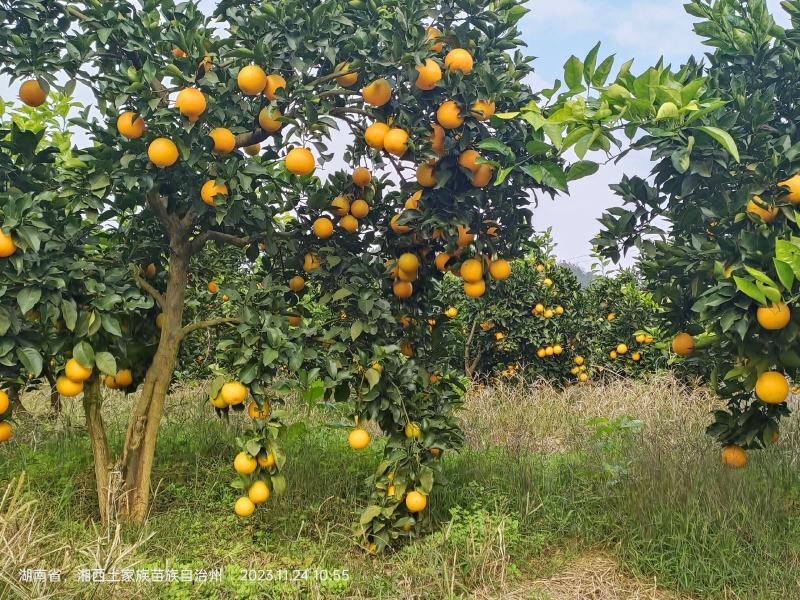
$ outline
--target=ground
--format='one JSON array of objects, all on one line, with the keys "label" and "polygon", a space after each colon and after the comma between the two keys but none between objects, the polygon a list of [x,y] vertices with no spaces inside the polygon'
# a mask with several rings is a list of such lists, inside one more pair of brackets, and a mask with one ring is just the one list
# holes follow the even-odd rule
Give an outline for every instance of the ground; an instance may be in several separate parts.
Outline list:
[{"label": "ground", "polygon": [[[290,409],[310,427],[286,448],[288,491],[246,522],[231,513],[236,493],[230,486],[235,437],[244,420],[220,421],[213,416],[202,385],[181,387],[172,393],[158,447],[152,513],[144,530],[97,526],[89,447],[77,405],[68,404],[60,419],[44,419],[45,398],[33,393],[24,399],[33,414],[19,418],[15,441],[0,448],[0,494],[8,487],[0,507],[0,598],[78,597],[113,598],[521,598],[537,600],[630,599],[679,600],[710,598],[751,600],[800,598],[800,431],[790,419],[777,447],[752,455],[747,469],[729,472],[719,465],[719,451],[703,432],[715,403],[709,393],[686,386],[666,375],[643,382],[624,381],[557,391],[546,386],[506,385],[472,389],[461,416],[469,444],[461,454],[445,454],[447,481],[430,499],[431,534],[382,557],[371,557],[353,545],[351,523],[358,513],[364,482],[382,452],[379,438],[361,454],[348,449],[345,430],[325,426],[346,420],[343,414],[297,404]],[[77,583],[81,567],[163,569],[165,564],[177,569],[223,569],[223,581],[196,586],[185,583]],[[130,398],[114,392],[105,409],[115,448],[120,446]],[[20,568],[61,568],[63,584],[19,583]],[[271,573],[280,580],[280,569],[303,578],[299,582],[263,581]],[[242,581],[242,569],[254,569],[262,581]],[[335,570],[348,570],[344,581]]]}]

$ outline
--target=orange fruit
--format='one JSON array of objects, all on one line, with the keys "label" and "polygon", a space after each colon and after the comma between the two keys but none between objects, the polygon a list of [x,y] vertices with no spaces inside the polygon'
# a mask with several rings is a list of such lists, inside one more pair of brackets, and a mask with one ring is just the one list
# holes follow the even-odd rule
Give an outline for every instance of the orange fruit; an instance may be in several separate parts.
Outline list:
[{"label": "orange fruit", "polygon": [[186,52],[181,49],[181,48],[176,47],[172,49],[172,53],[175,58],[182,58],[186,57]]},{"label": "orange fruit", "polygon": [[331,202],[332,210],[335,216],[342,217],[350,213],[350,202],[347,198],[342,196],[338,196]]},{"label": "orange fruit", "polygon": [[416,422],[410,422],[405,425],[404,430],[405,437],[410,439],[413,438],[418,440],[422,438],[422,432],[421,427]]},{"label": "orange fruit", "polygon": [[263,130],[269,133],[274,133],[281,129],[283,123],[278,119],[282,116],[280,111],[275,107],[263,107],[259,113],[258,119],[259,125]]},{"label": "orange fruit", "polygon": [[734,469],[738,469],[744,467],[746,464],[747,460],[745,451],[740,446],[731,445],[724,448],[722,452],[722,461],[725,466]]},{"label": "orange fruit", "polygon": [[415,254],[411,253],[403,253],[398,259],[397,264],[400,269],[407,272],[415,272],[419,269],[420,263],[419,258]]},{"label": "orange fruit", "polygon": [[81,383],[89,379],[92,375],[93,369],[84,367],[74,358],[70,358],[67,362],[65,368],[65,376],[74,383]]},{"label": "orange fruit", "polygon": [[473,242],[475,237],[465,226],[459,225],[457,227],[458,236],[457,234],[457,247],[463,248],[467,246]]},{"label": "orange fruit", "polygon": [[332,221],[326,217],[319,217],[314,222],[312,226],[312,231],[319,239],[328,239],[332,234],[334,229]]},{"label": "orange fruit", "polygon": [[420,186],[427,188],[431,188],[437,186],[437,179],[434,174],[435,162],[427,162],[429,163],[424,163],[418,166],[416,173],[416,179]]},{"label": "orange fruit", "polygon": [[133,112],[130,111],[124,112],[117,118],[116,126],[119,134],[128,139],[138,139],[143,135],[145,128],[144,122],[140,116]]},{"label": "orange fruit", "polygon": [[270,409],[269,405],[265,403],[263,408],[259,409],[257,402],[251,402],[248,406],[248,416],[252,419],[267,419],[270,414]]},{"label": "orange fruit", "polygon": [[479,121],[485,121],[495,114],[496,108],[495,102],[490,100],[477,100],[472,106],[470,112],[475,119]]},{"label": "orange fruit", "polygon": [[176,108],[178,108],[182,115],[186,117],[191,121],[196,121],[202,113],[206,110],[207,104],[204,94],[199,89],[190,87],[181,90],[178,94],[175,103]]},{"label": "orange fruit", "polygon": [[438,64],[433,60],[429,58],[421,65],[417,65],[416,68],[418,75],[416,79],[415,84],[419,89],[427,91],[433,89],[436,85],[436,83],[442,79],[442,71]]},{"label": "orange fruit", "polygon": [[782,373],[775,371],[768,371],[761,374],[758,378],[755,387],[755,391],[758,398],[763,402],[767,404],[779,404],[786,401],[789,391],[789,385],[786,378]]},{"label": "orange fruit", "polygon": [[176,145],[170,140],[166,138],[157,138],[152,141],[148,147],[148,156],[151,162],[158,167],[163,168],[171,166],[177,162],[178,156],[178,150]]},{"label": "orange fruit", "polygon": [[623,355],[627,353],[628,351],[628,347],[625,343],[621,343],[617,345],[616,350],[619,355]]},{"label": "orange fruit", "polygon": [[406,497],[405,502],[407,509],[412,513],[418,513],[425,509],[427,505],[427,497],[416,491],[410,491]]},{"label": "orange fruit", "polygon": [[219,288],[217,283],[213,280],[209,282],[207,286],[207,290],[212,294],[216,294],[217,293]]},{"label": "orange fruit", "polygon": [[56,388],[59,393],[60,394],[65,397],[74,397],[80,394],[83,390],[84,385],[83,382],[75,382],[64,376],[60,376],[56,382]]},{"label": "orange fruit", "polygon": [[245,95],[254,96],[263,92],[267,84],[267,76],[263,69],[256,65],[249,65],[242,68],[237,75],[237,83],[239,88]]},{"label": "orange fruit", "polygon": [[491,262],[489,268],[490,275],[496,280],[505,280],[509,278],[511,273],[511,266],[509,262],[503,259],[498,259]]},{"label": "orange fruit", "polygon": [[422,190],[419,190],[410,197],[405,201],[404,206],[405,209],[414,210],[418,210],[418,204],[421,199],[423,192]]},{"label": "orange fruit", "polygon": [[354,171],[352,175],[352,179],[355,185],[361,188],[365,187],[370,184],[371,179],[371,175],[370,171],[366,168],[362,167],[357,167]]},{"label": "orange fruit", "polygon": [[435,265],[439,271],[443,272],[446,270],[448,262],[451,260],[451,256],[447,252],[443,252],[436,255],[435,260]]},{"label": "orange fruit", "polygon": [[17,248],[15,243],[13,239],[10,235],[5,234],[1,228],[0,231],[0,258],[5,258],[10,256],[15,253]]},{"label": "orange fruit", "polygon": [[154,263],[150,263],[147,267],[145,272],[147,277],[150,278],[154,277],[157,273],[157,269]]},{"label": "orange fruit", "polygon": [[277,89],[286,89],[286,81],[280,74],[269,74],[266,79],[266,84],[264,88],[264,94],[271,102],[277,99]]},{"label": "orange fruit", "polygon": [[335,73],[342,73],[335,79],[340,86],[347,88],[355,84],[358,80],[358,74],[356,71],[348,73],[351,69],[350,63],[344,62],[337,65],[334,70]]},{"label": "orange fruit", "polygon": [[360,450],[366,448],[371,440],[368,432],[361,428],[356,428],[351,431],[348,437],[348,443],[353,450]]},{"label": "orange fruit", "polygon": [[467,149],[460,154],[459,157],[458,162],[460,166],[474,173],[480,165],[476,161],[481,158],[480,154],[474,149]]},{"label": "orange fruit", "polygon": [[366,103],[376,107],[380,107],[390,102],[392,91],[390,84],[385,79],[381,78],[374,81],[362,89],[362,98]]},{"label": "orange fruit", "polygon": [[791,312],[787,304],[780,302],[766,307],[759,307],[757,310],[757,320],[761,327],[767,330],[780,330],[785,328],[791,320]]},{"label": "orange fruit", "polygon": [[226,196],[229,194],[228,187],[224,184],[218,184],[213,180],[208,180],[202,185],[200,194],[203,202],[210,206],[215,206],[215,197],[219,195]]},{"label": "orange fruit", "polygon": [[358,230],[359,224],[358,220],[352,215],[346,215],[340,219],[339,223],[340,227],[349,233],[354,233]]},{"label": "orange fruit", "polygon": [[759,196],[755,196],[748,201],[747,208],[746,210],[749,214],[760,217],[760,219],[766,223],[770,223],[777,217],[779,210],[776,206],[765,204]]},{"label": "orange fruit", "polygon": [[0,423],[0,443],[8,441],[12,436],[12,427],[10,423],[4,421]]},{"label": "orange fruit", "polygon": [[393,285],[393,292],[396,297],[400,299],[407,299],[411,297],[413,293],[413,286],[411,282],[403,281],[396,281]]},{"label": "orange fruit", "polygon": [[288,285],[291,290],[295,292],[301,292],[305,287],[305,281],[303,277],[296,275],[290,279]]},{"label": "orange fruit", "polygon": [[214,143],[213,150],[215,153],[222,154],[227,154],[234,150],[236,146],[236,139],[232,132],[226,128],[215,128],[209,134]]},{"label": "orange fruit", "polygon": [[315,161],[311,151],[306,148],[293,148],[287,155],[285,161],[286,167],[288,171],[296,175],[303,176],[313,173],[315,166]]},{"label": "orange fruit", "polygon": [[461,114],[461,109],[455,101],[449,100],[441,104],[437,110],[436,116],[439,123],[444,129],[453,129],[459,127],[465,122]]},{"label": "orange fruit", "polygon": [[393,231],[397,234],[401,234],[408,233],[411,228],[407,225],[399,224],[398,221],[402,213],[398,213],[392,217],[390,221],[390,225]]},{"label": "orange fruit", "polygon": [[493,169],[491,165],[487,164],[480,164],[473,174],[471,184],[477,188],[482,188],[489,184],[493,176]]},{"label": "orange fruit", "polygon": [[436,123],[432,123],[431,145],[434,152],[440,156],[444,156],[445,152],[444,142],[445,138],[444,129]]},{"label": "orange fruit", "polygon": [[244,451],[240,451],[236,456],[234,460],[234,468],[237,473],[244,475],[252,474],[256,469],[258,465],[256,458]]},{"label": "orange fruit", "polygon": [[9,397],[6,392],[0,389],[0,415],[6,413],[10,405],[10,401]]},{"label": "orange fruit", "polygon": [[228,382],[223,385],[220,391],[221,396],[228,405],[237,405],[242,403],[246,399],[248,391],[244,385],[236,381]]},{"label": "orange fruit", "polygon": [[631,355],[631,359],[635,362],[636,362],[640,361],[641,357],[641,355],[638,351],[634,351]]},{"label": "orange fruit", "polygon": [[443,48],[443,42],[439,41],[442,37],[442,32],[434,27],[428,27],[426,31],[426,36],[425,38],[426,42],[434,42],[430,47],[430,51],[435,52],[440,52]]},{"label": "orange fruit", "polygon": [[38,107],[46,101],[47,94],[36,79],[25,80],[21,86],[19,92],[19,97],[22,102],[31,107]]},{"label": "orange fruit", "polygon": [[483,266],[480,260],[474,259],[468,259],[462,264],[460,273],[463,280],[468,283],[475,283],[483,279]]},{"label": "orange fruit", "polygon": [[408,147],[409,137],[408,133],[402,129],[398,128],[391,128],[386,134],[383,140],[383,148],[389,153],[398,157],[402,157],[405,153]]},{"label": "orange fruit", "polygon": [[793,204],[800,204],[800,174],[797,174],[786,180],[779,182],[778,186],[785,188],[789,193],[781,198]]},{"label": "orange fruit", "polygon": [[484,280],[480,280],[476,282],[464,282],[464,291],[467,296],[471,298],[478,298],[484,295],[486,290],[486,286]]},{"label": "orange fruit", "polygon": [[304,263],[303,267],[305,272],[310,272],[313,270],[320,268],[321,265],[319,257],[315,254],[310,253],[305,255],[304,259]]},{"label": "orange fruit", "polygon": [[360,219],[364,218],[368,215],[369,211],[369,204],[365,200],[361,199],[357,199],[352,203],[350,207],[350,211],[353,217]]},{"label": "orange fruit", "polygon": [[236,502],[234,507],[234,511],[237,516],[244,518],[251,516],[254,512],[255,508],[255,504],[246,496],[241,496]]},{"label": "orange fruit", "polygon": [[274,466],[276,462],[275,457],[273,453],[267,453],[261,452],[257,457],[258,466],[264,469],[268,469]]},{"label": "orange fruit", "polygon": [[118,388],[126,388],[133,384],[133,378],[132,373],[130,369],[125,369],[119,371],[115,376],[115,383]]},{"label": "orange fruit", "polygon": [[300,325],[302,321],[302,317],[298,315],[288,315],[287,320],[288,324],[293,327],[296,327]]},{"label": "orange fruit", "polygon": [[445,67],[450,71],[460,71],[464,74],[468,74],[472,70],[474,63],[472,56],[466,49],[457,48],[450,51],[445,57]]},{"label": "orange fruit", "polygon": [[377,150],[384,150],[384,141],[387,134],[390,130],[390,128],[386,123],[378,122],[367,127],[364,134],[366,144],[370,147]]},{"label": "orange fruit", "polygon": [[268,500],[270,496],[270,492],[269,488],[265,482],[261,480],[257,480],[251,484],[248,490],[248,499],[255,505],[262,504]]},{"label": "orange fruit", "polygon": [[[694,340],[688,333],[682,332],[675,335],[672,341],[672,349],[678,356],[687,357],[691,354],[694,348]],[[608,317],[612,317],[611,313]]]}]

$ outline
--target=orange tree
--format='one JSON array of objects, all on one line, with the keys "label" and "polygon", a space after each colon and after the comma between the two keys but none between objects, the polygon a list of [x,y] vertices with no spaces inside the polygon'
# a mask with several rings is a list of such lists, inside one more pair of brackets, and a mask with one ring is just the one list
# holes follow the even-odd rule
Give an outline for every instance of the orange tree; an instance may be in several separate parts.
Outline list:
[{"label": "orange tree", "polygon": [[603,217],[604,229],[597,240],[604,254],[612,258],[635,245],[642,251],[641,267],[671,325],[673,351],[707,373],[715,389],[729,403],[726,411],[718,411],[708,431],[725,447],[722,460],[732,468],[746,463],[744,449],[765,447],[777,441],[779,421],[788,414],[789,379],[796,379],[800,356],[794,349],[800,328],[792,315],[800,266],[798,258],[796,202],[800,201],[796,90],[789,83],[797,76],[800,3],[783,2],[793,21],[787,30],[775,24],[763,1],[718,0],[711,3],[695,1],[685,5],[688,12],[701,20],[695,29],[713,49],[706,67],[691,62],[684,70],[703,77],[701,86],[725,102],[712,111],[700,111],[680,94],[661,105],[665,125],[679,131],[653,131],[636,144],[652,152],[658,161],[650,181],[628,176],[615,188],[625,207]]},{"label": "orange tree", "polygon": [[[629,64],[600,98],[584,98],[587,87],[602,88],[613,66],[611,58],[597,63],[597,47],[584,62],[571,58],[564,70],[568,91],[535,93],[522,80],[531,73],[530,59],[521,52],[517,24],[527,11],[516,1],[353,1],[219,2],[212,22],[188,2],[49,2],[3,0],[0,6],[8,26],[0,34],[4,72],[25,80],[20,95],[27,104],[42,104],[59,73],[86,84],[94,93],[100,120],[73,119],[93,140],[70,173],[58,172],[53,179],[90,197],[93,205],[76,208],[110,243],[97,245],[95,260],[113,259],[153,301],[137,308],[150,314],[114,347],[114,361],[132,365],[131,383],[142,383],[119,458],[95,454],[96,470],[121,474],[107,489],[122,514],[138,522],[147,514],[156,437],[183,341],[197,330],[219,327],[214,353],[225,356],[224,370],[209,390],[212,403],[221,411],[246,403],[254,422],[234,463],[242,493],[235,512],[244,517],[285,486],[279,440],[289,433],[272,405],[290,391],[352,403],[354,418],[375,420],[390,438],[357,530],[369,548],[378,550],[424,525],[424,510],[444,451],[458,447],[462,438],[451,418],[463,392],[457,372],[440,370],[449,337],[438,299],[441,272],[457,268],[465,294],[476,299],[510,277],[509,263],[531,234],[529,197],[566,189],[568,181],[594,173],[598,164],[582,158],[590,150],[609,150],[628,113],[649,119],[654,98],[640,100],[627,88]],[[186,312],[190,269],[206,262],[208,244],[229,245],[242,250],[242,282],[228,291],[230,306],[221,312]],[[78,364],[88,372],[104,343],[81,334],[71,341]],[[321,181],[314,170],[335,156],[349,167]],[[672,84],[663,68],[643,85],[650,91]],[[357,426],[350,434],[351,447],[362,448],[370,442],[366,431]],[[318,293],[317,319],[305,319],[311,306],[302,295]],[[151,353],[129,351],[146,347],[155,325],[161,330]],[[568,166],[562,153],[573,148],[583,160]]]}]

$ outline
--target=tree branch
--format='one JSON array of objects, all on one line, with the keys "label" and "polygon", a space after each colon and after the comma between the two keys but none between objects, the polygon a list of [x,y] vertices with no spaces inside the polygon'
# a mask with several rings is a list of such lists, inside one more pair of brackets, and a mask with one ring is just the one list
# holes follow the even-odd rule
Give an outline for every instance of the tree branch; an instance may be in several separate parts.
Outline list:
[{"label": "tree branch", "polygon": [[231,324],[238,324],[242,321],[237,317],[223,317],[225,318],[220,318],[196,322],[184,326],[181,331],[181,337],[185,337],[196,330],[205,329],[220,325]]},{"label": "tree branch", "polygon": [[134,279],[138,285],[148,293],[157,302],[159,306],[163,308],[165,304],[164,296],[153,286],[142,277],[138,268],[134,272]]},{"label": "tree branch", "polygon": [[191,242],[190,249],[191,254],[195,254],[201,250],[208,241],[216,241],[236,246],[242,248],[249,246],[254,240],[250,238],[239,237],[214,230],[206,230],[199,235]]},{"label": "tree branch", "polygon": [[479,319],[477,314],[473,322],[471,330],[467,339],[465,342],[464,359],[465,374],[471,379],[474,368],[471,363],[470,356],[470,349],[477,327]]},{"label": "tree branch", "polygon": [[156,215],[162,224],[168,231],[172,231],[174,218],[167,212],[167,203],[166,198],[162,196],[156,191],[151,191],[146,195],[146,199],[150,207]]},{"label": "tree branch", "polygon": [[235,148],[241,148],[255,144],[259,144],[268,138],[272,134],[260,128],[256,128],[254,131],[235,135]]}]

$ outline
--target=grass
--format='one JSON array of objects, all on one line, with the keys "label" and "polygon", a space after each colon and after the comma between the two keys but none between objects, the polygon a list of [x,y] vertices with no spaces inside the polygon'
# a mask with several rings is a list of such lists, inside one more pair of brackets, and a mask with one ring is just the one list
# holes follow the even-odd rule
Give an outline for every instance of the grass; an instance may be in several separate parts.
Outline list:
[{"label": "grass", "polygon": [[[15,441],[0,448],[0,493],[8,485],[24,510],[0,510],[0,598],[8,597],[185,598],[538,598],[710,598],[751,600],[800,598],[800,430],[789,420],[776,447],[751,455],[747,469],[733,473],[720,467],[718,450],[703,432],[714,400],[702,390],[689,390],[668,376],[645,382],[621,382],[556,391],[546,386],[510,385],[472,390],[461,416],[469,445],[462,453],[445,456],[446,485],[437,488],[429,502],[431,533],[384,557],[372,558],[352,545],[351,524],[362,505],[363,481],[382,455],[380,440],[359,454],[348,449],[343,432],[316,425],[286,449],[288,491],[244,523],[232,515],[233,490],[229,488],[234,438],[243,422],[227,424],[212,417],[201,388],[175,390],[158,443],[152,512],[145,529],[97,528],[89,445],[74,406],[57,421],[25,416],[18,425]],[[107,565],[163,568],[166,563],[175,568],[221,568],[224,581],[197,586],[183,583],[85,584],[74,581],[80,567]],[[239,580],[241,569],[329,570],[300,582]],[[17,569],[30,565],[64,568],[64,583],[37,587],[18,584]],[[106,404],[113,445],[120,445],[128,401],[117,394]],[[331,421],[330,414],[298,407],[307,423]],[[33,396],[25,401],[34,411],[45,402]],[[348,580],[333,579],[335,569],[347,569]]]}]

